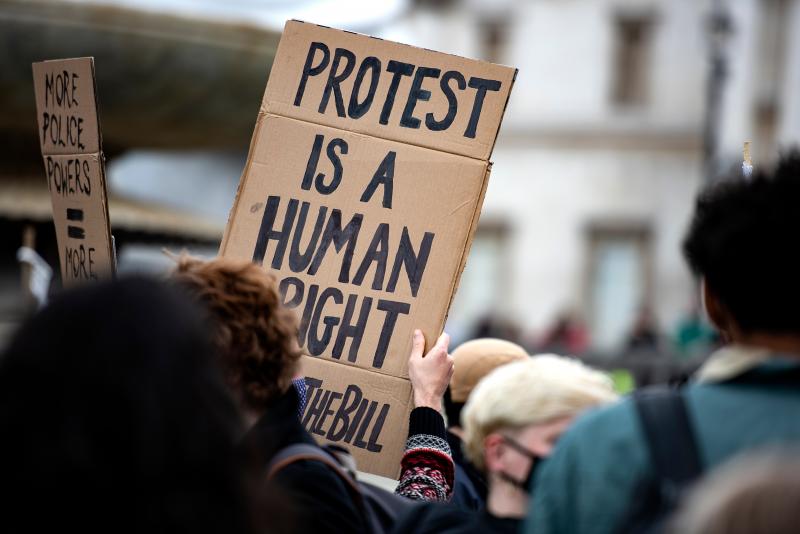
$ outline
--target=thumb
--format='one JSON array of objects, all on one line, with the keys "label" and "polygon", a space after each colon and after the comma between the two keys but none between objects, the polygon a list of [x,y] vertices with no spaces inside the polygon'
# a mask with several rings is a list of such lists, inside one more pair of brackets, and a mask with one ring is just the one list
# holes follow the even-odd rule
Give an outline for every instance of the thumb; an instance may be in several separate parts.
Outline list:
[{"label": "thumb", "polygon": [[420,329],[416,329],[413,334],[412,343],[412,348],[410,358],[420,358],[424,355],[425,339],[423,334]]},{"label": "thumb", "polygon": [[447,355],[450,340],[450,336],[446,333],[442,333],[438,339],[436,343],[435,349],[437,349],[437,351]]}]

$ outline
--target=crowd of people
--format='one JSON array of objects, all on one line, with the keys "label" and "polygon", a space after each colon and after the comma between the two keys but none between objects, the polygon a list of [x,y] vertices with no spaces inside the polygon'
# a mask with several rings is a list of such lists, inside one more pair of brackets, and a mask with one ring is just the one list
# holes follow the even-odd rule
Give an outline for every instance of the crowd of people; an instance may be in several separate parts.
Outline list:
[{"label": "crowd of people", "polygon": [[274,277],[246,260],[180,258],[168,280],[124,279],[62,293],[20,327],[0,358],[0,484],[3,497],[2,532],[70,530],[132,532],[383,532],[412,533],[523,532],[528,534],[646,532],[689,533],[789,533],[800,526],[800,347],[800,258],[792,253],[793,231],[800,227],[800,152],[785,154],[773,171],[726,180],[700,193],[684,244],[685,258],[700,282],[704,307],[724,343],[682,389],[646,388],[619,398],[609,377],[566,355],[527,353],[522,347],[501,339],[474,339],[450,352],[448,335],[429,341],[416,329],[408,364],[414,402],[396,490],[392,493],[357,480],[348,451],[318,445],[300,423],[306,398],[295,314],[283,307]]}]

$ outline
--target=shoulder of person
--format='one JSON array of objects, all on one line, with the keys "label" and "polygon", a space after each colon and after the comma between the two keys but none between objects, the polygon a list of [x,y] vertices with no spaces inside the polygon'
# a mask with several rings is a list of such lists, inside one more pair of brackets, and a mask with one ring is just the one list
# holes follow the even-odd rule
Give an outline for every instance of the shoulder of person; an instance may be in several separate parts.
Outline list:
[{"label": "shoulder of person", "polygon": [[298,460],[287,465],[275,474],[274,478],[279,484],[283,485],[288,484],[292,486],[316,486],[322,479],[327,484],[333,484],[332,488],[339,489],[343,491],[347,491],[346,482],[341,479],[343,478],[329,466],[322,462],[314,459],[308,459],[306,460]]},{"label": "shoulder of person", "polygon": [[458,530],[462,527],[473,524],[478,520],[477,512],[464,510],[451,503],[422,503],[410,510],[400,518],[393,529],[391,534],[418,534],[437,533]]},{"label": "shoulder of person", "polygon": [[620,515],[624,513],[639,480],[646,475],[649,465],[647,446],[642,435],[633,398],[625,397],[613,405],[594,409],[580,416],[558,441],[552,455],[546,459],[535,481],[531,512],[524,532],[542,534],[564,534],[587,531],[602,533],[613,532]]},{"label": "shoulder of person", "polygon": [[294,496],[295,499],[306,503],[315,502],[326,508],[338,508],[342,511],[347,510],[355,513],[358,509],[353,501],[352,490],[339,474],[329,466],[320,461],[311,459],[296,461],[286,466],[276,473],[273,479],[279,486]]},{"label": "shoulder of person", "polygon": [[332,468],[320,461],[311,459],[294,462],[281,469],[272,479],[286,493],[304,514],[302,527],[299,531],[313,531],[319,534],[339,532],[359,533],[368,531],[363,517],[353,499],[352,491],[344,480]]},{"label": "shoulder of person", "polygon": [[559,440],[556,449],[556,453],[560,448],[572,447],[589,448],[594,457],[599,449],[611,449],[615,450],[619,447],[643,444],[643,438],[634,400],[631,396],[627,396],[610,405],[589,410],[577,418],[567,431]]}]

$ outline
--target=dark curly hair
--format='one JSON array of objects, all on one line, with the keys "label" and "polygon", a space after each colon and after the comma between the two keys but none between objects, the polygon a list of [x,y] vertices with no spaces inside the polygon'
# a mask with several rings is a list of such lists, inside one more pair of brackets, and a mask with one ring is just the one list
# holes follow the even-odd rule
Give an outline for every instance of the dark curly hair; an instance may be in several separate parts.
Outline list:
[{"label": "dark curly hair", "polygon": [[795,149],[782,157],[773,171],[757,171],[749,181],[737,175],[700,193],[684,245],[684,253],[689,265],[696,275],[702,277],[710,290],[725,307],[743,332],[759,332],[800,334],[800,315],[796,311],[800,301],[800,257],[794,247],[797,232],[800,227],[800,153]]},{"label": "dark curly hair", "polygon": [[289,388],[301,355],[297,341],[297,320],[294,313],[282,306],[274,277],[250,261],[219,258],[209,261],[183,256],[179,260],[172,278],[203,303],[211,316],[211,322],[215,325],[214,340],[222,362],[228,384],[248,409],[261,413],[276,398]]}]

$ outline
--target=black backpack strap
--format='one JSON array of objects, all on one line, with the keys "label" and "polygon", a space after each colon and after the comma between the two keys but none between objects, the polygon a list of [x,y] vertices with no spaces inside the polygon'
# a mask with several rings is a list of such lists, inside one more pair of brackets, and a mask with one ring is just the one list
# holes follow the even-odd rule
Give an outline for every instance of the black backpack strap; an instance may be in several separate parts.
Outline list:
[{"label": "black backpack strap", "polygon": [[687,407],[682,393],[678,390],[663,388],[645,388],[634,393],[634,403],[640,420],[654,470],[654,477],[658,483],[664,496],[670,499],[677,499],[682,490],[698,478],[703,471],[694,430],[690,420]]},{"label": "black backpack strap", "polygon": [[346,448],[332,444],[326,444],[321,447],[327,454],[336,459],[336,460],[340,467],[349,474],[352,479],[357,480],[357,465],[355,460],[351,453]]},{"label": "black backpack strap", "polygon": [[286,447],[278,452],[269,463],[267,467],[267,479],[271,479],[281,470],[287,466],[296,462],[306,460],[318,461],[324,464],[340,477],[349,489],[354,493],[360,497],[361,491],[349,472],[338,462],[337,458],[318,446],[302,443],[297,443]]},{"label": "black backpack strap", "polygon": [[[359,481],[354,476],[355,466],[354,460],[344,448],[327,448],[304,443],[287,446],[276,454],[267,466],[267,478],[272,479],[280,470],[293,463],[306,460],[317,461],[324,464],[335,473],[344,483],[370,532],[378,534],[388,531],[394,523],[401,512],[409,508],[413,503],[384,490]],[[353,472],[349,471],[347,466],[341,464],[342,460],[352,465]]]}]

